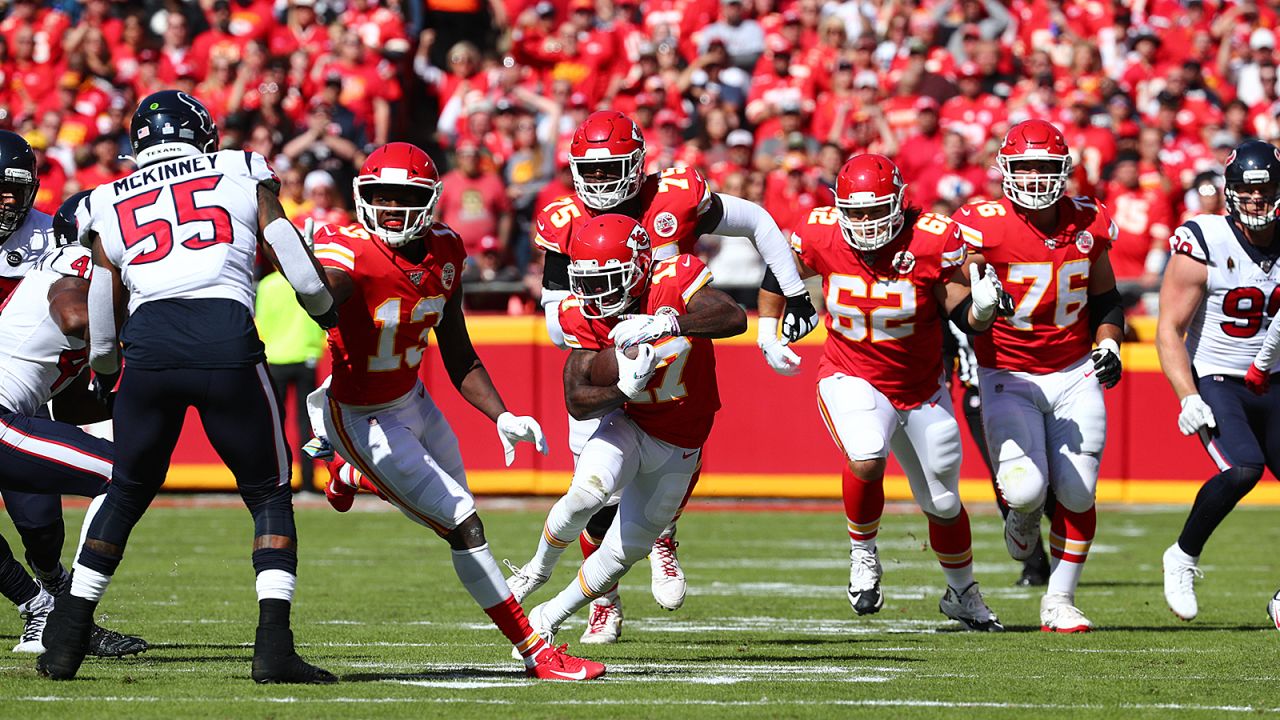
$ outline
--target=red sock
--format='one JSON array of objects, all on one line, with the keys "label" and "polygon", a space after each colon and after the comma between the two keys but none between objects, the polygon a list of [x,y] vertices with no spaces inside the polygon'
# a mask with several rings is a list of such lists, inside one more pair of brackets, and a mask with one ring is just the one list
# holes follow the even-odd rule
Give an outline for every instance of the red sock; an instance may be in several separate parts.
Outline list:
[{"label": "red sock", "polygon": [[885,503],[883,482],[866,482],[857,478],[849,468],[845,467],[842,477],[844,506],[851,540],[863,542],[873,542],[877,534]]},{"label": "red sock", "polygon": [[579,542],[582,553],[584,559],[589,558],[600,546],[604,539],[591,537],[585,529],[579,536]]},{"label": "red sock", "polygon": [[1096,531],[1096,506],[1092,506],[1083,513],[1072,512],[1059,504],[1054,513],[1051,521],[1050,550],[1053,557],[1068,562],[1080,564],[1085,562]]},{"label": "red sock", "polygon": [[534,657],[548,645],[538,634],[533,631],[520,604],[511,595],[503,602],[484,610],[503,634],[525,658]]},{"label": "red sock", "polygon": [[962,507],[960,514],[951,525],[943,525],[930,520],[929,525],[930,544],[944,569],[960,569],[972,563],[972,543],[970,523],[966,510]]}]

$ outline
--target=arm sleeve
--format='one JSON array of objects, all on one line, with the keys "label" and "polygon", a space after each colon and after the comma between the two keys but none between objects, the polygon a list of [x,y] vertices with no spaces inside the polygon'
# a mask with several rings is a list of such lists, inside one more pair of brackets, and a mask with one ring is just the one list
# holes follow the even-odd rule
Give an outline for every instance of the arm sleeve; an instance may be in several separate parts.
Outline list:
[{"label": "arm sleeve", "polygon": [[775,221],[764,208],[752,202],[732,196],[718,193],[723,209],[723,216],[713,234],[744,237],[752,240],[768,267],[776,277],[785,295],[794,296],[805,292],[805,287],[796,267],[790,245]]},{"label": "arm sleeve", "polygon": [[1280,323],[1273,319],[1263,340],[1262,346],[1255,358],[1254,365],[1266,373],[1270,373],[1280,355]]},{"label": "arm sleeve", "polygon": [[571,294],[566,290],[552,290],[544,287],[541,297],[540,302],[543,309],[547,333],[553,344],[560,349],[567,349],[566,340],[564,333],[560,325],[559,312],[560,302]]},{"label": "arm sleeve", "polygon": [[310,315],[320,315],[333,308],[333,299],[324,280],[317,271],[311,255],[293,225],[286,218],[277,218],[264,229],[263,236],[275,254],[283,275],[298,294],[302,305]]},{"label": "arm sleeve", "polygon": [[88,304],[89,314],[89,357],[92,370],[108,375],[119,371],[120,363],[117,330],[115,323],[115,306],[111,276],[109,271],[104,268],[95,266],[91,275]]}]

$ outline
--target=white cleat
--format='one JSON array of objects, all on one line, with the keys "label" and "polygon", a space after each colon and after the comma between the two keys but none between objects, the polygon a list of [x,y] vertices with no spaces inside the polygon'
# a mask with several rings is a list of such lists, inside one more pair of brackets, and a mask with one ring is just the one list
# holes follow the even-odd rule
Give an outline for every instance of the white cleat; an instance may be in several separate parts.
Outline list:
[{"label": "white cleat", "polygon": [[1027,513],[1010,509],[1005,519],[1005,537],[1007,549],[1014,560],[1025,561],[1034,555],[1039,542],[1040,530],[1040,523],[1043,507]]},{"label": "white cleat", "polygon": [[1186,621],[1194,620],[1198,613],[1198,604],[1194,587],[1195,578],[1203,578],[1203,573],[1198,567],[1195,561],[1188,562],[1186,554],[1175,543],[1164,552],[1162,560],[1164,587],[1164,595],[1169,608],[1179,618]]},{"label": "white cleat", "polygon": [[1268,615],[1274,626],[1278,630],[1280,630],[1280,590],[1278,590],[1269,602],[1267,607]]},{"label": "white cleat", "polygon": [[850,552],[850,578],[847,594],[850,603],[856,614],[861,616],[878,612],[883,607],[883,597],[880,587],[880,580],[882,576],[882,567],[878,557],[878,550],[855,548]]},{"label": "white cleat", "polygon": [[660,537],[654,543],[649,557],[651,568],[651,589],[654,599],[660,606],[669,611],[674,611],[680,608],[685,600],[687,588],[685,576],[679,563],[676,550],[679,544],[671,537]]},{"label": "white cleat", "polygon": [[978,588],[978,583],[974,582],[962,592],[958,592],[949,586],[938,604],[940,612],[949,618],[957,621],[970,630],[984,632],[1001,632],[1005,630],[997,617],[986,604]]},{"label": "white cleat", "polygon": [[[558,627],[552,627],[543,614],[545,603],[537,606],[525,614],[532,629],[550,646],[554,647],[555,636],[559,629]],[[517,649],[513,647],[512,654],[513,659],[521,660],[524,658]]]},{"label": "white cleat", "polygon": [[589,606],[590,614],[587,627],[580,639],[581,644],[609,644],[616,643],[620,638],[623,619],[620,600],[615,599],[611,602],[602,598]]},{"label": "white cleat", "polygon": [[508,560],[503,560],[505,565],[511,573],[506,580],[508,587],[517,602],[523,604],[524,600],[548,581],[550,576],[540,576],[515,565]]},{"label": "white cleat", "polygon": [[24,628],[17,645],[13,648],[13,652],[20,653],[40,654],[46,652],[42,640],[45,627],[49,616],[54,606],[54,597],[42,589],[39,594],[29,602],[29,610],[19,611],[24,623]]},{"label": "white cleat", "polygon": [[1072,633],[1090,632],[1094,627],[1092,622],[1074,605],[1072,596],[1065,593],[1047,593],[1042,597],[1040,614],[1043,632]]}]

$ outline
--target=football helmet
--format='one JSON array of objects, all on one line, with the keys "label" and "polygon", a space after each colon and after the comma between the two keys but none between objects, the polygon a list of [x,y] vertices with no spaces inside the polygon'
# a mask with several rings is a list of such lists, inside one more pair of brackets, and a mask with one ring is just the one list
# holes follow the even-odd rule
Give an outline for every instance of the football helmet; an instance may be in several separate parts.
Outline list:
[{"label": "football helmet", "polygon": [[90,195],[91,190],[82,190],[68,197],[60,206],[53,216],[52,221],[52,229],[55,248],[79,243],[79,229],[77,215],[77,210],[84,199]]},{"label": "football helmet", "polygon": [[593,112],[575,132],[570,143],[570,164],[575,190],[586,206],[594,210],[609,210],[636,196],[640,191],[645,175],[644,167],[645,149],[643,136],[637,124],[624,114],[611,110]]},{"label": "football helmet", "polygon": [[[1225,196],[1229,214],[1240,224],[1251,229],[1260,229],[1271,225],[1280,215],[1280,150],[1268,143],[1257,140],[1249,140],[1237,146],[1227,158],[1225,170]],[[1265,186],[1259,189],[1264,193],[1260,199],[1241,199],[1240,194],[1248,186]]]},{"label": "football helmet", "polygon": [[[997,156],[997,165],[1002,175],[1002,185],[1005,195],[1016,205],[1031,210],[1038,210],[1050,207],[1064,196],[1072,167],[1072,162],[1064,136],[1058,128],[1044,120],[1033,119],[1022,122],[1009,129]],[[1051,171],[1027,173],[1015,172],[1017,162],[1052,162],[1055,168]]]},{"label": "football helmet", "polygon": [[[845,240],[856,250],[866,252],[874,251],[886,245],[896,237],[904,222],[904,192],[906,186],[896,165],[887,157],[877,154],[862,154],[849,159],[841,169],[837,179],[835,195],[839,225]],[[886,207],[885,215],[863,219],[851,217],[850,212]]]},{"label": "football helmet", "polygon": [[[432,223],[432,214],[440,195],[441,183],[437,168],[427,153],[414,145],[403,142],[391,142],[379,148],[368,156],[353,184],[357,219],[365,229],[379,238],[390,247],[399,247],[424,236]],[[371,203],[372,189],[380,185],[394,185],[413,190],[419,198],[414,205],[376,205]],[[391,227],[379,222],[379,214],[384,212],[389,215],[386,221],[402,223],[400,228]]]},{"label": "football helmet", "polygon": [[634,219],[618,214],[606,214],[589,220],[571,239],[568,249],[569,260],[568,273],[571,293],[581,301],[582,314],[589,318],[604,318],[620,314],[645,292],[648,286],[651,260],[649,235]]},{"label": "football helmet", "polygon": [[140,103],[132,118],[130,126],[130,139],[135,159],[139,167],[180,156],[212,153],[218,150],[218,129],[209,111],[193,96],[177,90],[163,90],[147,96]]},{"label": "football helmet", "polygon": [[11,190],[17,198],[17,203],[13,206],[0,205],[0,237],[6,237],[18,229],[24,222],[34,202],[39,185],[36,158],[30,145],[23,137],[13,132],[0,130],[0,171],[3,175],[0,179],[0,186],[5,190]]}]

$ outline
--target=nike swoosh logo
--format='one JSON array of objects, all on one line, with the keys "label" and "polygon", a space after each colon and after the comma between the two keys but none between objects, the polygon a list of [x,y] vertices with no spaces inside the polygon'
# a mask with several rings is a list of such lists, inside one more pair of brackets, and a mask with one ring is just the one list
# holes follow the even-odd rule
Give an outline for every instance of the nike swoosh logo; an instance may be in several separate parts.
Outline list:
[{"label": "nike swoosh logo", "polygon": [[548,669],[551,673],[562,678],[570,680],[584,680],[586,676],[586,668],[581,668],[575,673],[569,673]]},{"label": "nike swoosh logo", "polygon": [[1021,543],[1015,538],[1010,537],[1009,539],[1021,550],[1025,550],[1029,547],[1029,543]]},{"label": "nike swoosh logo", "polygon": [[1095,370],[1089,370],[1084,373],[1084,377],[1089,378],[1087,377],[1091,377],[1094,374]]},{"label": "nike swoosh logo", "polygon": [[699,450],[695,450],[687,453],[683,453],[683,459],[687,459],[691,457],[699,452]]}]

